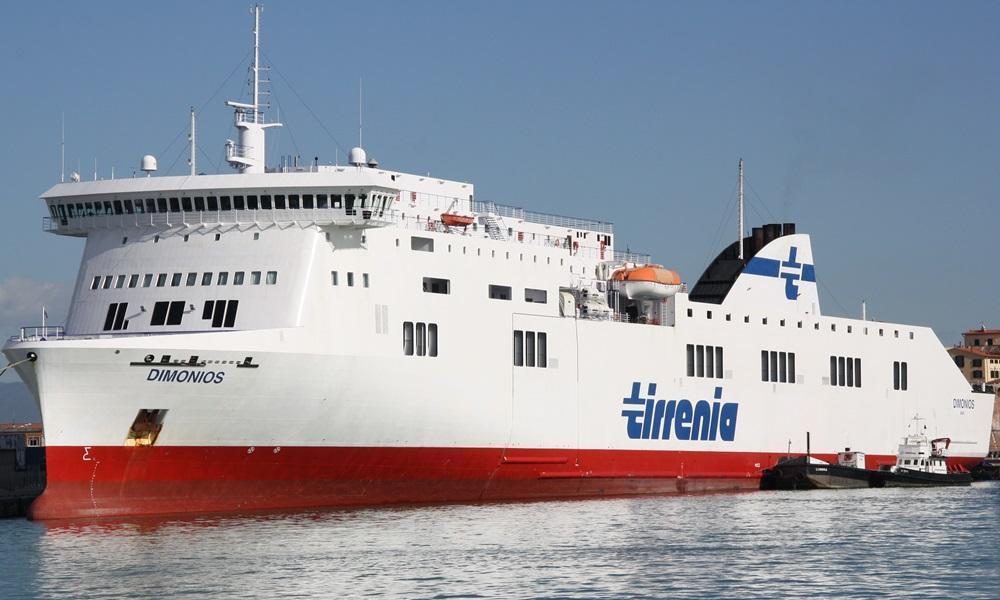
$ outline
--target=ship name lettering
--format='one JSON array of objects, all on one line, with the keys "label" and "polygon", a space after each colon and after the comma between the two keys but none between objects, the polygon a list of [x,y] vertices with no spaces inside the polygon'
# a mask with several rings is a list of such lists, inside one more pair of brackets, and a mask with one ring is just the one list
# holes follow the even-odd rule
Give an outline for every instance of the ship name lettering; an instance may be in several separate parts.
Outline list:
[{"label": "ship name lettering", "polygon": [[147,381],[186,383],[194,383],[217,384],[222,383],[225,376],[225,371],[198,371],[182,369],[181,370],[169,369],[162,369],[152,368],[147,375]]},{"label": "ship name lettering", "polygon": [[626,431],[629,439],[674,439],[688,441],[731,441],[735,439],[738,408],[738,402],[722,402],[722,387],[715,387],[713,403],[703,399],[693,402],[687,399],[673,400],[655,400],[656,383],[648,384],[646,398],[640,397],[641,382],[633,382],[630,396],[623,398],[623,408],[621,416],[626,418]]},{"label": "ship name lettering", "polygon": [[966,409],[975,409],[975,399],[958,398],[954,398],[953,401],[953,408]]}]

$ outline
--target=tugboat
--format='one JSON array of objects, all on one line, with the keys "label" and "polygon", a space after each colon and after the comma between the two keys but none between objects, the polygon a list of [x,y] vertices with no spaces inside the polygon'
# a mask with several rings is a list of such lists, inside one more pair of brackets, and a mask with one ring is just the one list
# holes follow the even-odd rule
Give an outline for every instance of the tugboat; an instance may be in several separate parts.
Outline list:
[{"label": "tugboat", "polygon": [[837,489],[871,488],[871,478],[877,471],[865,469],[865,454],[846,448],[843,452],[839,452],[837,463],[833,464],[808,455],[782,459],[774,467],[764,470],[761,481],[761,490]]},{"label": "tugboat", "polygon": [[966,486],[972,483],[972,474],[966,470],[961,469],[949,471],[944,452],[950,447],[951,439],[946,437],[929,440],[924,434],[906,435],[899,446],[896,465],[885,467],[872,477],[872,487],[916,487],[939,486]]}]

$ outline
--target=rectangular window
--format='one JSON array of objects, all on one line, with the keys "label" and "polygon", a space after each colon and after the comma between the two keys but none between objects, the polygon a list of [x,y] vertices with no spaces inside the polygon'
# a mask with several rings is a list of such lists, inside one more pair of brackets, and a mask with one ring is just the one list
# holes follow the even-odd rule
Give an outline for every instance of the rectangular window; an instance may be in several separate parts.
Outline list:
[{"label": "rectangular window", "polygon": [[347,283],[348,287],[353,287],[354,283],[354,273],[352,272],[348,272],[347,275]]},{"label": "rectangular window", "polygon": [[102,289],[110,289],[113,279],[113,277],[109,275],[104,277],[103,286],[102,284]]},{"label": "rectangular window", "polygon": [[183,317],[183,313],[185,305],[185,301],[171,301],[169,307],[166,323],[166,325],[180,325]]},{"label": "rectangular window", "polygon": [[704,362],[704,345],[696,345],[696,375],[699,377],[705,377]]},{"label": "rectangular window", "polygon": [[213,274],[210,272],[206,272],[202,274],[201,286],[209,286],[212,284]]},{"label": "rectangular window", "polygon": [[137,288],[139,281],[139,274],[133,274],[129,276],[128,288]]},{"label": "rectangular window", "polygon": [[302,199],[302,205],[304,209],[314,209],[314,198],[312,194],[303,194]]},{"label": "rectangular window", "polygon": [[114,320],[116,312],[118,307],[118,303],[111,303],[108,308],[106,315],[106,318],[104,322],[103,329],[105,331],[111,330]]},{"label": "rectangular window", "polygon": [[283,210],[286,208],[285,195],[274,195],[274,208],[279,210]]},{"label": "rectangular window", "polygon": [[775,351],[771,351],[770,354],[770,374],[769,374],[771,382],[778,382],[778,374],[779,370],[778,361],[778,353]]},{"label": "rectangular window", "polygon": [[202,320],[207,320],[212,318],[214,308],[214,304],[215,304],[213,300],[206,300],[204,304],[202,316]]},{"label": "rectangular window", "polygon": [[695,360],[694,356],[695,352],[694,345],[690,344],[686,344],[687,366],[687,376],[691,377],[695,376]]},{"label": "rectangular window", "polygon": [[164,301],[155,303],[151,318],[151,326],[164,326],[169,306],[169,303]]},{"label": "rectangular window", "polygon": [[541,368],[547,368],[547,333],[543,332],[537,332],[537,339],[536,365]]},{"label": "rectangular window", "polygon": [[229,328],[234,326],[238,308],[238,300],[228,300],[226,308],[226,313],[225,317],[224,326],[225,327]]},{"label": "rectangular window", "polygon": [[246,205],[248,210],[258,210],[258,199],[256,195],[250,195],[246,197]]},{"label": "rectangular window", "polygon": [[529,331],[525,331],[525,366],[530,367],[535,367],[535,351],[536,347],[535,340],[535,332]]},{"label": "rectangular window", "polygon": [[197,282],[197,273],[187,273],[186,286],[195,286]]},{"label": "rectangular window", "polygon": [[288,209],[299,209],[300,205],[299,204],[299,195],[288,195]]},{"label": "rectangular window", "polygon": [[338,284],[338,272],[336,271],[331,271],[331,282],[333,286],[337,286]]},{"label": "rectangular window", "polygon": [[707,377],[714,377],[714,346],[709,345],[705,347],[705,373]]},{"label": "rectangular window", "polygon": [[723,348],[719,346],[715,346],[715,353],[716,356],[715,361],[715,377],[720,379],[723,378]]},{"label": "rectangular window", "polygon": [[100,286],[101,276],[95,276],[92,282],[91,289],[94,290],[98,289]]},{"label": "rectangular window", "polygon": [[195,212],[204,212],[205,208],[205,204],[204,197],[195,197],[194,200]]},{"label": "rectangular window", "polygon": [[369,273],[363,273],[363,287],[368,288],[370,283]]},{"label": "rectangular window", "polygon": [[208,211],[216,212],[219,208],[217,198],[218,197],[210,196],[207,199],[207,207]]},{"label": "rectangular window", "polygon": [[431,323],[427,325],[428,345],[428,356],[433,357],[438,357],[438,328],[437,324]]},{"label": "rectangular window", "polygon": [[212,315],[212,328],[221,328],[224,322],[226,303],[224,300],[215,300]]},{"label": "rectangular window", "polygon": [[118,330],[127,329],[128,321],[125,319],[128,303],[119,303],[117,309],[112,329],[118,331]]},{"label": "rectangular window", "polygon": [[190,197],[182,197],[181,201],[182,207],[183,212],[192,212],[193,207]]},{"label": "rectangular window", "polygon": [[857,357],[854,361],[854,376],[853,378],[854,386],[859,388],[862,386],[861,375],[861,359]]},{"label": "rectangular window", "polygon": [[251,272],[251,276],[250,280],[252,285],[259,285],[261,281],[261,272],[257,271]]},{"label": "rectangular window", "polygon": [[180,286],[182,279],[182,273],[173,273],[171,281],[171,286],[176,287]]},{"label": "rectangular window", "polygon": [[277,280],[277,271],[269,271],[266,275],[266,285],[275,285]]},{"label": "rectangular window", "polygon": [[233,206],[235,210],[244,210],[245,207],[244,198],[243,196],[233,196]]},{"label": "rectangular window", "polygon": [[176,213],[180,212],[180,206],[178,198],[169,198],[169,212]]},{"label": "rectangular window", "polygon": [[240,271],[234,272],[234,278],[233,285],[243,285],[244,281],[244,272]]},{"label": "rectangular window", "polygon": [[422,283],[422,289],[424,293],[443,294],[450,294],[450,280],[430,277],[424,277]]},{"label": "rectangular window", "polygon": [[425,323],[419,322],[416,325],[416,356],[424,356],[426,352],[426,327]]},{"label": "rectangular window", "polygon": [[525,302],[534,303],[540,303],[544,304],[547,303],[547,291],[539,289],[525,288]]},{"label": "rectangular window", "polygon": [[507,300],[511,300],[512,294],[512,288],[509,286],[493,285],[489,285],[488,291],[489,293],[489,298],[494,299]]},{"label": "rectangular window", "polygon": [[788,364],[787,368],[788,374],[788,383],[796,383],[795,353],[790,352],[788,355]]},{"label": "rectangular window", "polygon": [[430,238],[411,236],[411,250],[417,251],[430,252],[434,252],[434,240]]},{"label": "rectangular window", "polygon": [[126,280],[126,276],[124,275],[118,275],[115,281],[115,289],[119,289],[123,288]]},{"label": "rectangular window", "polygon": [[830,360],[830,385],[835,386],[839,385],[838,373],[837,364],[837,357],[831,355]]},{"label": "rectangular window", "polygon": [[524,366],[524,336],[523,331],[515,330],[514,333],[513,361],[515,366]]},{"label": "rectangular window", "polygon": [[147,288],[151,286],[153,279],[153,275],[151,274],[145,274],[143,277],[142,287]]},{"label": "rectangular window", "polygon": [[412,322],[403,322],[403,347],[404,355],[410,356],[414,354],[414,327]]},{"label": "rectangular window", "polygon": [[838,357],[838,380],[841,386],[846,386],[846,361],[845,357]]},{"label": "rectangular window", "polygon": [[328,194],[317,194],[316,199],[318,209],[328,209]]},{"label": "rectangular window", "polygon": [[[901,372],[901,390],[905,392],[908,388],[908,378],[907,374],[908,368],[907,362],[901,362],[900,366]],[[858,379],[860,380],[860,376]]]},{"label": "rectangular window", "polygon": [[166,285],[167,279],[167,275],[166,273],[162,273],[158,275],[157,280],[156,286],[159,287],[163,287]]},{"label": "rectangular window", "polygon": [[223,211],[230,211],[232,208],[231,200],[229,196],[220,196],[220,209]]},{"label": "rectangular window", "polygon": [[769,359],[769,352],[766,350],[761,350],[761,373],[762,381],[766,382],[770,380]]},{"label": "rectangular window", "polygon": [[901,381],[900,380],[900,363],[897,361],[893,361],[893,390],[900,390]]},{"label": "rectangular window", "polygon": [[331,204],[331,208],[338,209],[342,208],[342,196],[339,194],[333,194],[330,196]]},{"label": "rectangular window", "polygon": [[778,356],[779,370],[779,374],[778,381],[782,383],[787,383],[787,352],[779,352]]},{"label": "rectangular window", "polygon": [[217,285],[222,286],[227,285],[228,281],[228,272],[219,272],[217,279]]},{"label": "rectangular window", "polygon": [[260,208],[263,210],[272,210],[271,196],[269,195],[260,195]]}]

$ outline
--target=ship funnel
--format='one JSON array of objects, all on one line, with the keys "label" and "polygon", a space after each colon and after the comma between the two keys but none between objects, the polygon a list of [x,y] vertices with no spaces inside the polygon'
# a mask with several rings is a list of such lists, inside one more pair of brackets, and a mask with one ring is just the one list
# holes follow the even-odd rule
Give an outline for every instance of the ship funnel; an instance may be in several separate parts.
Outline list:
[{"label": "ship funnel", "polygon": [[360,147],[355,147],[350,150],[349,157],[349,163],[356,166],[366,166],[368,163],[365,151]]}]

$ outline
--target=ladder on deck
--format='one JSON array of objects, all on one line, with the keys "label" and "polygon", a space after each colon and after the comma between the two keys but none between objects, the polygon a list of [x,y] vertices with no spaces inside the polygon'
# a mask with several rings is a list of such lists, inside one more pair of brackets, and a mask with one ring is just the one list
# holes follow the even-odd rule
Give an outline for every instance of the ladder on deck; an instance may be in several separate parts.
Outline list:
[{"label": "ladder on deck", "polygon": [[483,223],[490,238],[495,240],[504,241],[506,237],[500,224],[494,215],[487,213],[481,217]]}]

